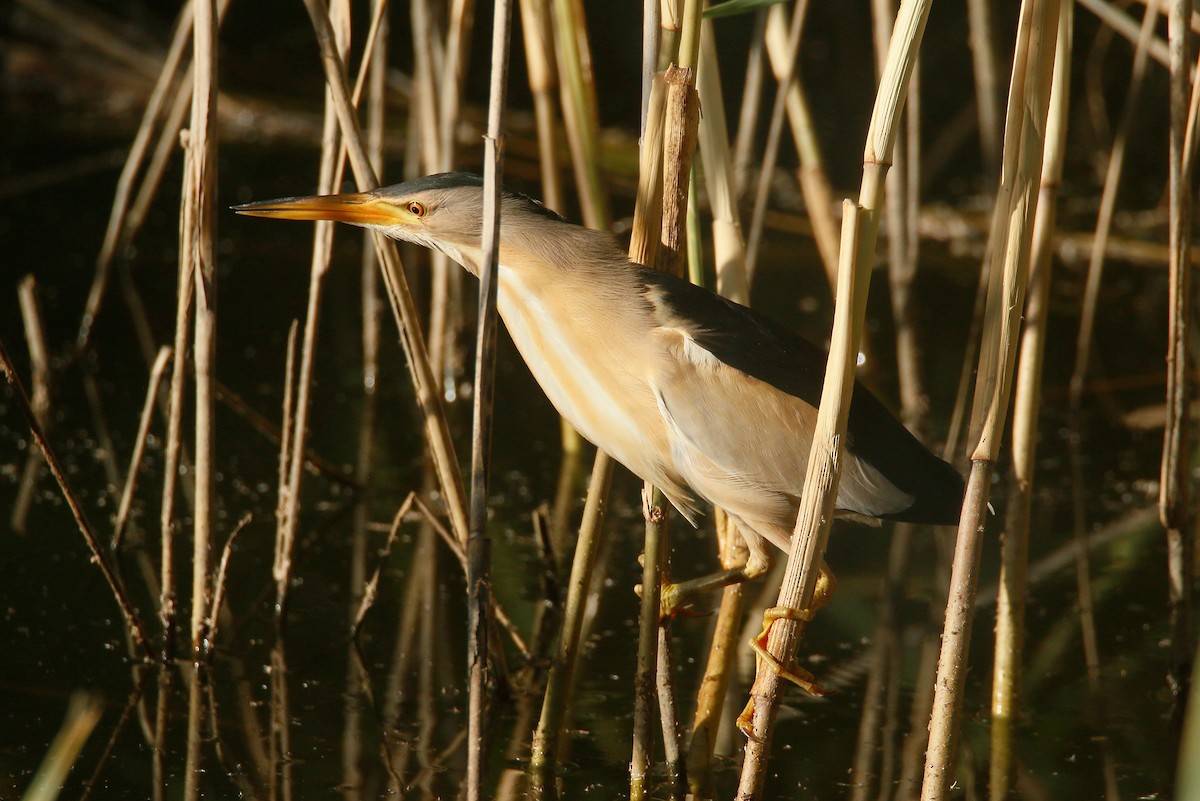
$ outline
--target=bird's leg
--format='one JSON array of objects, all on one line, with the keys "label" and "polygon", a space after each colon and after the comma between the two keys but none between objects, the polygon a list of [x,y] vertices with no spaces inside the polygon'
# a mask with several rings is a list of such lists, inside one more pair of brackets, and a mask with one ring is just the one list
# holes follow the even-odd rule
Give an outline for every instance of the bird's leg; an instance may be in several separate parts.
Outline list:
[{"label": "bird's leg", "polygon": [[[836,586],[836,579],[828,565],[823,559],[818,569],[817,579],[812,600],[807,608],[771,607],[764,612],[763,628],[759,635],[750,640],[750,645],[756,655],[756,664],[763,662],[782,678],[794,683],[810,695],[819,697],[826,693],[810,672],[796,665],[785,665],[766,649],[771,628],[775,621],[782,619],[797,620],[801,626],[812,620],[816,612],[828,604]],[[754,709],[753,689],[746,706],[737,720],[737,727],[749,737],[753,737],[752,724]]]},{"label": "bird's leg", "polygon": [[661,590],[661,613],[663,617],[671,617],[687,607],[698,595],[716,590],[726,586],[754,579],[766,573],[771,564],[771,556],[765,541],[756,535],[746,535],[743,528],[739,527],[750,553],[744,565],[676,583],[666,583]]}]

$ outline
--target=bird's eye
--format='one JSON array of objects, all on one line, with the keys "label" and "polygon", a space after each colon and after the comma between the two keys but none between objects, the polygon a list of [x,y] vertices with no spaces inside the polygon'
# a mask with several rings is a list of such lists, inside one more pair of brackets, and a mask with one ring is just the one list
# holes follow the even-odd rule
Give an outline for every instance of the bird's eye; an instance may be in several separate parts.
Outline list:
[{"label": "bird's eye", "polygon": [[413,216],[419,218],[424,217],[427,212],[425,205],[417,201],[409,201],[406,205],[406,210]]}]

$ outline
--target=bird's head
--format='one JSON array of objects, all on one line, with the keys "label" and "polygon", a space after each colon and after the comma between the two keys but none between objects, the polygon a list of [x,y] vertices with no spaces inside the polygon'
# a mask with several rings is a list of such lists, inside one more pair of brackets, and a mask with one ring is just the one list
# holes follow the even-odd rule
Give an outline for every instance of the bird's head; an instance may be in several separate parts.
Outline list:
[{"label": "bird's head", "polygon": [[[465,173],[442,173],[368,192],[285,198],[250,203],[233,207],[240,214],[290,220],[327,220],[344,222],[376,230],[392,238],[439,250],[474,273],[480,260],[483,207],[483,181],[477,176]],[[530,198],[516,193],[503,192],[501,242],[519,237],[547,222],[565,223],[561,217]]]}]

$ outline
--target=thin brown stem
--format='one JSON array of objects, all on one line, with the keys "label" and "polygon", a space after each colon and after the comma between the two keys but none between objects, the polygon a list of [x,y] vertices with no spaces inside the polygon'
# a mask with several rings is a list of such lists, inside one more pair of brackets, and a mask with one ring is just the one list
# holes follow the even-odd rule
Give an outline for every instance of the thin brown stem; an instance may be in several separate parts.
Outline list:
[{"label": "thin brown stem", "polygon": [[153,661],[154,655],[144,629],[119,579],[108,560],[105,549],[88,520],[80,502],[68,483],[61,465],[45,437],[35,415],[28,396],[2,341],[0,339],[0,370],[14,389],[16,398],[34,441],[56,481],[92,554],[92,559],[100,569],[110,587],[122,612],[135,644],[149,661]]}]

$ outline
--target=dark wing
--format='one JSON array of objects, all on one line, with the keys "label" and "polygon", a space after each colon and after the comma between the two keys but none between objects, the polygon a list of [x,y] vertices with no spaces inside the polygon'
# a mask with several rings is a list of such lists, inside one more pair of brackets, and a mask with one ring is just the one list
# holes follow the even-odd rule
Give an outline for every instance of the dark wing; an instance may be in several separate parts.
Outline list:
[{"label": "dark wing", "polygon": [[[824,351],[754,311],[687,282],[665,274],[638,267],[639,275],[657,306],[675,318],[674,324],[687,329],[695,342],[725,364],[815,407],[819,405],[827,356]],[[963,481],[957,470],[925,448],[861,382],[856,382],[848,420],[848,448],[855,456],[873,466],[898,488],[914,498],[913,504],[904,511],[880,517],[917,523],[954,524],[958,521],[963,495]]]}]

